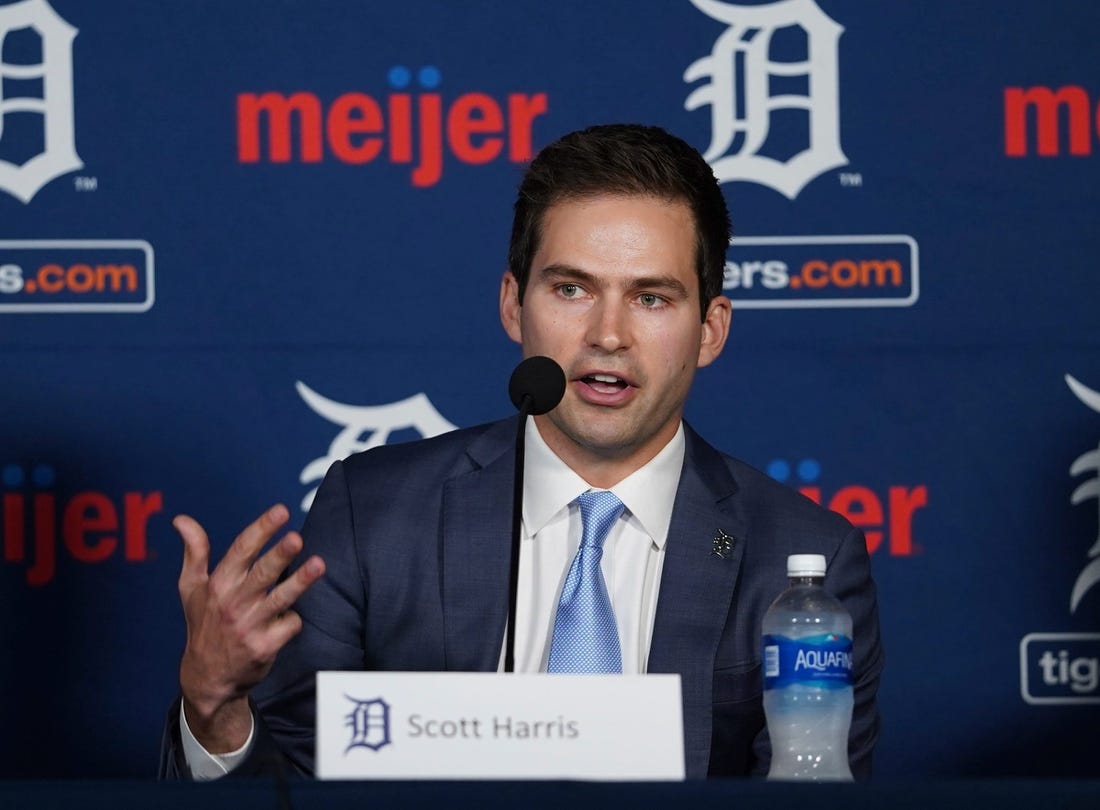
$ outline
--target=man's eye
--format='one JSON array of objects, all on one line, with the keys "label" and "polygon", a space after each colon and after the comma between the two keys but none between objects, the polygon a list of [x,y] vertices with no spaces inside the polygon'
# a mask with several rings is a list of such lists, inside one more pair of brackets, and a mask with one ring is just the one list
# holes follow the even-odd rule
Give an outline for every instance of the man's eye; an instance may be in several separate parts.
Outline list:
[{"label": "man's eye", "polygon": [[559,291],[563,297],[569,298],[576,297],[580,292],[579,286],[575,284],[564,284],[559,287]]},{"label": "man's eye", "polygon": [[650,308],[655,308],[660,306],[664,303],[664,299],[654,294],[650,294],[646,293],[639,296],[639,301],[643,307]]}]

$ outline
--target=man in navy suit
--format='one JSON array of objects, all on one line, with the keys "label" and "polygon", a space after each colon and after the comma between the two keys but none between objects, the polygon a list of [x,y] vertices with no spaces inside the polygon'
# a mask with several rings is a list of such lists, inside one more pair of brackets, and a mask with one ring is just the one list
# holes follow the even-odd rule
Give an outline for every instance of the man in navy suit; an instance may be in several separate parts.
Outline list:
[{"label": "man in navy suit", "polygon": [[[868,776],[879,727],[875,695],[882,665],[875,592],[863,536],[843,519],[706,444],[681,419],[695,371],[718,357],[728,335],[731,305],[721,293],[730,222],[721,190],[699,152],[658,128],[616,124],[572,133],[543,150],[527,170],[517,201],[507,270],[501,282],[500,311],[505,331],[529,355],[551,356],[566,370],[567,388],[561,404],[527,424],[516,671],[546,671],[559,594],[582,530],[577,495],[608,489],[625,505],[605,544],[602,574],[618,631],[623,672],[678,672],[682,679],[687,776],[764,774],[771,755],[762,711],[761,618],[786,583],[785,559],[791,553],[821,553],[828,559],[826,587],[846,605],[854,621],[855,705],[849,743],[850,766],[857,778]],[[215,777],[225,772],[252,774],[286,766],[313,772],[314,673],[323,669],[497,671],[507,615],[514,418],[416,443],[378,448],[333,465],[318,493],[301,536],[291,531],[263,555],[261,551],[289,516],[277,505],[243,531],[211,574],[208,542],[199,524],[183,515],[175,521],[186,546],[179,586],[189,630],[180,670],[182,698],[170,715],[160,769],[165,776]],[[310,555],[287,576],[282,575],[305,548]]]}]

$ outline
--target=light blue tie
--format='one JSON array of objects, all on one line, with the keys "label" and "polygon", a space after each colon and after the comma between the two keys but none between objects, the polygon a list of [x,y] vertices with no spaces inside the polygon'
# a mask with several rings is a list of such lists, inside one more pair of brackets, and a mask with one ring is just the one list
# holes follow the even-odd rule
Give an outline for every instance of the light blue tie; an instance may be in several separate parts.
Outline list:
[{"label": "light blue tie", "polygon": [[622,659],[617,627],[600,565],[604,542],[610,529],[624,510],[624,504],[609,490],[583,493],[578,499],[582,520],[582,541],[563,586],[556,617],[547,668],[547,672],[588,673],[621,673]]}]

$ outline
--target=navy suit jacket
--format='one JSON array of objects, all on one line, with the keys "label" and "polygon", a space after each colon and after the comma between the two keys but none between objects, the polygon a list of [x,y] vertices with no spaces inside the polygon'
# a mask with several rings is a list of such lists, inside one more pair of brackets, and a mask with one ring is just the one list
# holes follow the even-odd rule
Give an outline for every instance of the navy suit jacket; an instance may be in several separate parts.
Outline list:
[{"label": "navy suit jacket", "polygon": [[[289,765],[301,773],[313,773],[314,675],[318,670],[496,671],[507,617],[515,418],[422,441],[376,448],[333,465],[319,490],[304,527],[305,555],[319,553],[327,563],[326,575],[298,602],[304,630],[279,654],[272,672],[252,696],[259,715],[253,752],[234,774],[254,775]],[[883,662],[875,592],[863,535],[844,520],[740,461],[721,454],[687,427],[685,462],[672,512],[647,671],[681,674],[687,776],[765,774],[771,757],[762,708],[761,621],[768,606],[787,585],[786,558],[792,553],[821,553],[828,559],[825,587],[845,605],[854,620],[855,705],[848,754],[856,778],[869,777],[872,749],[878,734],[876,691]],[[176,723],[179,702],[170,714],[161,759],[161,776],[186,776]],[[719,531],[733,539],[727,552],[714,553]]]}]

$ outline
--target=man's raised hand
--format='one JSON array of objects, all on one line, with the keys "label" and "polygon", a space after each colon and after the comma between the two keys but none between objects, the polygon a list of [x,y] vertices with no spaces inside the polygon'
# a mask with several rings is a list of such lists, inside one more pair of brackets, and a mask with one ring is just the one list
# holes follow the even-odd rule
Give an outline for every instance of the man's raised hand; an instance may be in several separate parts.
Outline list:
[{"label": "man's raised hand", "polygon": [[186,515],[178,515],[172,523],[185,543],[179,590],[187,627],[187,640],[180,667],[180,682],[188,725],[197,740],[212,754],[236,750],[246,742],[252,722],[246,696],[268,673],[278,652],[301,628],[301,619],[290,607],[325,571],[323,559],[313,555],[288,578],[277,585],[279,577],[302,548],[302,538],[295,532],[289,532],[261,557],[261,550],[290,517],[285,506],[275,505],[242,531],[214,570],[209,573],[210,543],[202,525]]}]

